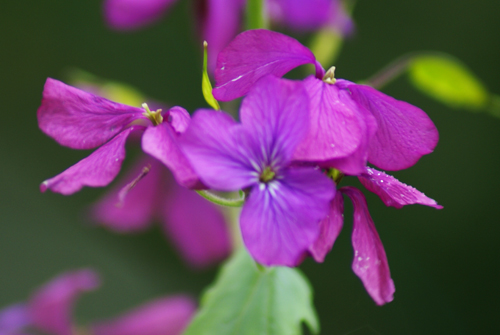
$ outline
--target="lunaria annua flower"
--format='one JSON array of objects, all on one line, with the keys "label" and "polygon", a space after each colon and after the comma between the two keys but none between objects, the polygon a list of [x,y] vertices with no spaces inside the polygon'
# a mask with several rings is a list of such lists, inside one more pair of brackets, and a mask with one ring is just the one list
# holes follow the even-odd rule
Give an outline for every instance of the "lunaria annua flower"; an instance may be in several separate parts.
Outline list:
[{"label": "lunaria annua flower", "polygon": [[10,306],[0,311],[0,335],[26,335],[32,332],[53,335],[93,334],[98,335],[180,335],[191,319],[196,309],[195,303],[190,297],[181,295],[159,298],[140,306],[113,320],[93,323],[83,328],[75,324],[73,317],[73,306],[78,298],[82,293],[94,290],[100,285],[99,275],[89,268],[61,274],[37,290],[26,303],[22,303]]},{"label": "lunaria annua flower", "polygon": [[330,202],[335,192],[335,184],[316,167],[292,166],[293,153],[306,134],[309,117],[307,112],[308,98],[301,82],[294,82],[269,76],[259,82],[242,102],[240,110],[241,123],[235,122],[229,115],[222,112],[210,110],[199,110],[194,114],[191,124],[181,137],[180,143],[184,152],[205,185],[215,190],[224,191],[247,190],[248,196],[241,213],[240,220],[241,233],[245,244],[251,255],[259,262],[265,265],[278,265],[297,266],[307,254],[309,246],[319,237],[319,221],[326,216]]}]

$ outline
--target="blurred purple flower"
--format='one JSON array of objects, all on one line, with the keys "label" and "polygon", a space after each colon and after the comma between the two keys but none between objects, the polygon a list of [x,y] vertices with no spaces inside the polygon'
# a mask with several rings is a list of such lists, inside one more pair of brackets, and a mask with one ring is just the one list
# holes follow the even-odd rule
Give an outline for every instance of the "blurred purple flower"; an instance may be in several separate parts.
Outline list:
[{"label": "blurred purple flower", "polygon": [[[393,294],[395,290],[394,284],[391,278],[387,259],[384,248],[368,210],[366,200],[362,192],[353,187],[348,186],[339,188],[337,195],[331,202],[329,215],[321,221],[321,234],[317,241],[310,246],[309,252],[317,262],[322,262],[328,252],[332,249],[333,245],[343,226],[343,199],[341,194],[347,195],[353,203],[354,211],[352,242],[354,253],[352,268],[355,273],[361,280],[370,296],[378,305],[382,305],[393,300]],[[367,168],[365,172],[358,177],[361,183],[369,190],[379,196],[386,205],[398,208],[412,204],[419,204],[441,209],[440,205],[414,188],[399,181],[393,177],[372,168]]]},{"label": "blurred purple flower", "polygon": [[293,152],[305,134],[309,117],[306,113],[308,102],[302,83],[289,81],[269,76],[261,80],[242,102],[240,110],[241,124],[236,122],[227,114],[211,110],[200,110],[195,113],[188,129],[181,137],[180,145],[204,184],[213,189],[221,191],[233,191],[248,188],[249,195],[242,209],[240,220],[242,236],[245,244],[251,255],[259,262],[265,265],[278,265],[295,266],[299,264],[308,252],[308,248],[318,236],[319,232],[318,222],[327,214],[329,202],[333,197],[335,189],[333,182],[318,169],[310,167],[297,167],[291,165]]},{"label": "blurred purple flower", "polygon": [[178,147],[176,142],[180,132],[185,131],[190,119],[189,115],[182,107],[174,107],[162,115],[160,110],[152,112],[147,108],[143,109],[113,102],[67,85],[59,81],[48,78],[44,88],[42,103],[37,113],[39,127],[44,133],[53,138],[60,144],[75,149],[88,149],[100,146],[95,152],[58,175],[43,182],[40,186],[42,193],[48,189],[66,195],[79,191],[83,186],[100,187],[108,185],[117,175],[125,156],[125,145],[127,137],[134,131],[142,132],[142,147],[143,151],[158,159],[172,171],[176,179],[181,185],[192,188],[202,187],[196,175]]},{"label": "blurred purple flower", "polygon": [[[276,24],[285,26],[296,31],[309,31],[328,26],[336,29],[345,34],[351,33],[354,26],[350,18],[343,9],[340,1],[336,0],[268,0],[266,4],[271,18]],[[202,40],[207,41],[209,45],[208,52],[208,71],[213,72],[218,54],[242,28],[242,15],[247,0],[196,0],[194,6],[196,10],[197,27]],[[103,6],[105,20],[110,27],[117,30],[134,30],[151,24],[163,17],[176,0],[105,0]]]},{"label": "blurred purple flower", "polygon": [[280,77],[292,69],[304,64],[315,64],[316,76],[310,76],[303,81],[310,99],[310,119],[308,133],[298,146],[293,160],[312,162],[324,167],[335,167],[346,174],[357,175],[364,172],[367,161],[385,170],[398,170],[410,167],[418,161],[422,155],[432,152],[438,141],[438,133],[433,123],[424,111],[405,102],[396,100],[368,86],[355,84],[346,80],[334,78],[334,68],[326,72],[317,61],[311,51],[294,39],[279,33],[266,30],[251,30],[239,34],[219,55],[215,72],[216,86],[213,91],[215,98],[222,101],[228,101],[245,95],[260,78],[270,74]]},{"label": "blurred purple flower", "polygon": [[[65,273],[55,278],[37,290],[26,304],[20,304],[8,307],[0,312],[0,335],[18,335],[29,334],[31,329],[37,333],[42,332],[49,335],[72,335],[80,329],[73,321],[73,306],[80,294],[96,289],[100,283],[97,273],[89,269],[84,269]],[[90,325],[91,333],[97,335],[180,335],[191,319],[196,309],[194,301],[188,296],[177,296],[161,298],[141,306],[114,320]]]},{"label": "blurred purple flower", "polygon": [[[223,215],[218,208],[195,193],[177,184],[172,175],[160,162],[150,157],[142,157],[131,169],[107,194],[92,207],[91,212],[92,219],[115,231],[128,233],[143,230],[149,227],[153,221],[157,220],[161,222],[163,230],[177,248],[183,257],[193,267],[204,267],[223,260],[230,254],[231,248],[230,234]],[[140,176],[145,167],[150,171],[128,191],[127,186],[135,177]],[[126,196],[122,195],[124,190],[128,192]]]}]

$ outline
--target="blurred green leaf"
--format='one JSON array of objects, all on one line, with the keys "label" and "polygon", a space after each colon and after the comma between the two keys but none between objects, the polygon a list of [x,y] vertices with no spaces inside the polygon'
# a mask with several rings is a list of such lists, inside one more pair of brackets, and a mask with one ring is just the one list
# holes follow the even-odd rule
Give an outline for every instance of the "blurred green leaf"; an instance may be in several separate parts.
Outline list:
[{"label": "blurred green leaf", "polygon": [[267,13],[265,9],[265,5],[264,0],[248,0],[246,8],[246,30],[255,29],[268,29],[269,27],[268,17]]},{"label": "blurred green leaf", "polygon": [[314,54],[319,63],[323,65],[325,68],[329,68],[334,63],[337,58],[342,47],[343,42],[343,38],[341,34],[336,30],[330,27],[326,27],[316,32],[312,39],[310,43],[310,49]]},{"label": "blurred green leaf", "polygon": [[426,94],[443,103],[451,107],[478,110],[484,108],[488,102],[488,91],[480,81],[464,64],[448,55],[424,55],[413,58],[409,65],[409,74],[411,82],[419,89]]},{"label": "blurred green leaf", "polygon": [[319,325],[312,301],[312,290],[306,278],[297,269],[281,267],[266,268],[258,265],[254,262],[244,249],[240,249],[223,267],[214,285],[206,292],[202,298],[200,310],[186,331],[183,335],[227,335],[231,334],[246,335],[254,334],[265,335],[298,335],[302,333],[301,323],[305,322],[313,333],[318,333]]}]

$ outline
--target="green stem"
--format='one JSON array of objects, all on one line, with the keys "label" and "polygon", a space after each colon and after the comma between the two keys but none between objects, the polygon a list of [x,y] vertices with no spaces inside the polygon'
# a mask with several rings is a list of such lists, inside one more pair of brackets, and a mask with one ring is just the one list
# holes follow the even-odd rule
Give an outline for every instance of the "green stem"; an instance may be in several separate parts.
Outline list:
[{"label": "green stem", "polygon": [[207,200],[211,202],[221,206],[232,207],[241,207],[244,203],[245,199],[244,194],[238,199],[227,199],[214,194],[206,190],[197,190],[196,192],[201,196]]},{"label": "green stem", "polygon": [[251,29],[269,29],[269,20],[265,5],[265,0],[247,0],[246,13],[246,29],[250,30]]}]

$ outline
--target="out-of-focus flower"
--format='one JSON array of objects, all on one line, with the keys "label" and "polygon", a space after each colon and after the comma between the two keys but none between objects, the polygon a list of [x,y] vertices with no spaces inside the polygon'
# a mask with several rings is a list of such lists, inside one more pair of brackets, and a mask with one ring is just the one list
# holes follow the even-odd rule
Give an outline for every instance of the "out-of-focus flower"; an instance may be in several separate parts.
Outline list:
[{"label": "out-of-focus flower", "polygon": [[308,133],[294,154],[294,160],[312,162],[324,167],[333,167],[340,170],[345,174],[356,175],[364,173],[367,161],[385,170],[398,170],[410,167],[418,161],[421,156],[432,152],[438,141],[438,133],[433,123],[424,111],[405,102],[396,100],[368,86],[355,84],[349,81],[335,78],[333,68],[326,72],[316,60],[312,52],[296,40],[283,34],[266,30],[253,30],[240,33],[219,55],[215,72],[216,86],[213,91],[216,99],[226,101],[244,96],[260,78],[270,74],[280,77],[295,67],[305,64],[314,64],[316,68],[316,76],[307,77],[303,82],[310,99],[310,119]]},{"label": "out-of-focus flower", "polygon": [[158,159],[172,171],[176,179],[181,185],[194,188],[202,187],[196,175],[176,144],[177,138],[186,128],[190,120],[189,114],[182,107],[174,107],[162,115],[161,110],[153,112],[144,104],[143,109],[116,103],[72,87],[49,77],[44,87],[42,103],[37,113],[39,126],[42,131],[62,145],[75,149],[88,149],[101,146],[89,156],[58,175],[43,182],[40,187],[42,192],[48,189],[66,195],[79,191],[83,186],[100,187],[108,185],[117,175],[125,156],[125,143],[128,136],[134,131],[142,132],[142,147],[143,151]]},{"label": "out-of-focus flower", "polygon": [[[343,34],[350,34],[353,29],[353,23],[342,7],[341,1],[336,0],[267,0],[266,5],[270,17],[274,24],[284,26],[296,31],[310,31],[325,27],[330,27],[339,31]],[[208,56],[208,70],[213,72],[218,54],[242,28],[243,11],[247,0],[196,0],[194,4],[198,28],[201,39],[207,41],[209,45]],[[103,6],[105,20],[110,27],[117,30],[134,30],[152,24],[161,18],[177,0],[105,0]]]},{"label": "out-of-focus flower", "polygon": [[[128,173],[99,201],[92,207],[91,212],[92,219],[118,232],[136,232],[147,228],[156,220],[161,222],[163,230],[180,252],[184,259],[191,265],[195,267],[204,267],[223,260],[230,254],[231,248],[229,229],[219,208],[204,199],[194,192],[178,185],[168,170],[158,161],[150,157],[144,157],[137,161]],[[145,176],[140,175],[145,168],[149,171]],[[142,176],[141,180],[136,182],[137,176]],[[130,186],[131,180],[134,185]]]},{"label": "out-of-focus flower", "polygon": [[[395,290],[394,284],[391,278],[387,259],[385,251],[372,219],[369,213],[365,197],[362,192],[353,187],[348,186],[339,188],[337,194],[331,203],[329,215],[321,223],[321,233],[319,238],[310,248],[310,253],[316,261],[322,262],[332,247],[343,226],[343,201],[342,194],[347,195],[353,203],[354,211],[352,242],[354,253],[352,268],[355,273],[361,280],[365,288],[374,301],[379,305],[392,301]],[[441,209],[440,205],[414,188],[399,181],[393,177],[372,168],[367,168],[365,172],[358,177],[361,183],[370,191],[378,195],[386,205],[398,208],[412,204],[419,204]]]},{"label": "out-of-focus flower", "polygon": [[73,306],[80,294],[96,289],[100,283],[97,273],[89,269],[84,269],[62,274],[40,288],[34,293],[27,303],[10,306],[0,312],[0,335],[17,335],[30,334],[32,330],[37,333],[42,332],[49,335],[70,335],[79,334],[79,330],[84,329],[82,333],[96,335],[177,335],[182,333],[194,314],[196,306],[193,300],[189,297],[181,295],[161,298],[147,303],[114,320],[92,324],[88,327],[81,328],[73,322]]},{"label": "out-of-focus flower", "polygon": [[265,265],[278,265],[295,266],[299,264],[308,252],[308,248],[319,235],[319,221],[327,214],[328,205],[334,194],[335,186],[318,168],[291,166],[292,155],[306,132],[309,117],[307,113],[308,99],[302,83],[289,81],[270,76],[262,79],[242,102],[240,110],[241,124],[236,122],[227,114],[211,110],[200,110],[195,113],[189,127],[182,136],[179,143],[204,184],[213,189],[221,191],[230,191],[248,189],[249,195],[242,209],[240,223],[243,240],[251,255],[259,262]]}]

